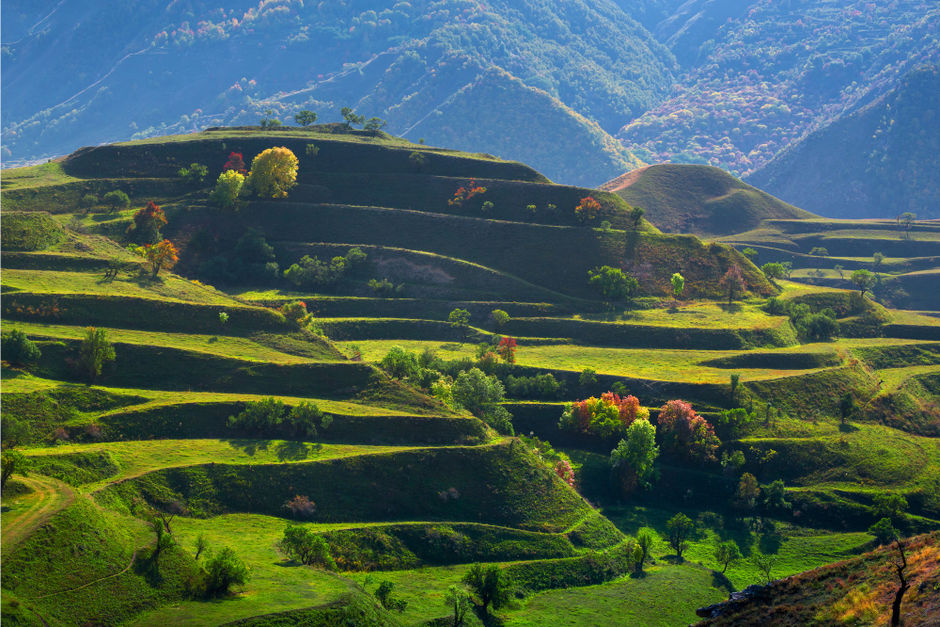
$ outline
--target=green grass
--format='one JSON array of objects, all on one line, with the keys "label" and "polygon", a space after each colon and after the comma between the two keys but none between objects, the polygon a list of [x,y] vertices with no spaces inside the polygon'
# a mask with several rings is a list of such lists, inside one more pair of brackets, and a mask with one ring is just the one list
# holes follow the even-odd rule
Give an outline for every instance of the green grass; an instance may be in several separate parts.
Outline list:
[{"label": "green grass", "polygon": [[19,168],[7,169],[3,171],[2,190],[8,190],[41,187],[51,185],[58,185],[79,180],[65,173],[60,162],[50,162],[43,164]]},{"label": "green grass", "polygon": [[25,251],[33,251],[46,249],[64,240],[66,236],[64,229],[47,213],[38,212],[34,213],[6,212],[3,216],[3,227],[0,241],[4,250]]}]

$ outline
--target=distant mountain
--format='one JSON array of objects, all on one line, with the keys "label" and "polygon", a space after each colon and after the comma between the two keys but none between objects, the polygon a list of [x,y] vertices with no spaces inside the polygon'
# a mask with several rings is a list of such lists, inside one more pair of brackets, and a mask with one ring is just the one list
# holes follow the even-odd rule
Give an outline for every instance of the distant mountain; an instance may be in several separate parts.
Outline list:
[{"label": "distant mountain", "polygon": [[[370,2],[306,3],[295,0],[166,3],[147,0],[133,3],[29,2],[11,0],[2,4],[5,40],[3,47],[3,159],[7,163],[65,153],[83,144],[193,130],[213,125],[257,123],[267,109],[286,123],[300,109],[314,109],[325,121],[339,120],[339,108],[349,105],[363,115],[387,118],[389,131],[406,137],[525,159],[554,179],[596,185],[636,163],[607,133],[663,100],[674,79],[674,58],[649,32],[614,5],[602,0],[544,0],[526,3],[415,0],[377,10]],[[517,144],[522,138],[535,138],[532,144]]]},{"label": "distant mountain", "polygon": [[791,149],[783,153],[750,177],[748,181],[792,202],[829,217],[884,217],[912,211],[922,218],[940,218],[940,168],[937,163],[940,152],[940,67],[934,65],[914,70],[905,77],[897,88],[865,107],[812,134]]},{"label": "distant mountain", "polygon": [[798,219],[813,218],[813,214],[788,204],[735,178],[719,168],[708,166],[665,164],[634,170],[601,186],[602,190],[615,192],[631,205],[645,208],[647,220],[665,232],[715,236],[739,233],[755,228],[768,218]]}]

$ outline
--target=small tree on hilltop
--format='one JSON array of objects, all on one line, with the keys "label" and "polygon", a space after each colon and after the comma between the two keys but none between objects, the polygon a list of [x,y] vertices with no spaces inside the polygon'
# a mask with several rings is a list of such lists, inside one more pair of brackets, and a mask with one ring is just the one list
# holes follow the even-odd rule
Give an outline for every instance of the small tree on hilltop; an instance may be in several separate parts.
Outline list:
[{"label": "small tree on hilltop", "polygon": [[575,215],[579,222],[583,224],[594,220],[597,216],[601,208],[601,206],[599,202],[591,196],[588,196],[581,199],[574,210]]},{"label": "small tree on hilltop", "polygon": [[679,273],[677,272],[672,275],[670,279],[673,293],[674,299],[678,300],[684,290],[685,286],[685,278]]},{"label": "small tree on hilltop", "polygon": [[645,209],[638,207],[633,207],[630,212],[630,217],[632,225],[633,230],[638,230],[642,220],[645,214]]},{"label": "small tree on hilltop", "polygon": [[292,151],[285,147],[275,147],[264,150],[252,160],[251,170],[246,184],[261,198],[287,198],[287,191],[296,184],[298,165],[298,160]]},{"label": "small tree on hilltop", "polygon": [[130,199],[128,195],[121,190],[112,190],[103,195],[103,201],[109,208],[109,212],[112,213],[118,210],[127,208],[130,204]]},{"label": "small tree on hilltop", "polygon": [[343,107],[340,112],[344,122],[344,128],[347,130],[351,130],[353,126],[361,126],[364,122],[364,116],[358,115],[349,107]]},{"label": "small tree on hilltop", "polygon": [[609,307],[615,302],[631,298],[638,288],[638,280],[626,274],[620,269],[604,265],[588,271],[589,278],[588,283],[598,291]]},{"label": "small tree on hilltop", "polygon": [[678,513],[667,522],[667,539],[670,545],[676,552],[679,561],[683,560],[682,553],[688,546],[688,541],[695,529],[695,524],[689,517],[682,513]]},{"label": "small tree on hilltop", "polygon": [[82,373],[92,382],[101,374],[104,364],[116,360],[115,352],[109,340],[105,329],[91,327],[87,327],[79,351],[78,365]]},{"label": "small tree on hilltop", "polygon": [[493,564],[485,567],[481,564],[475,563],[470,568],[462,580],[480,600],[484,614],[488,613],[488,606],[492,605],[494,610],[498,610],[509,601],[512,584],[509,578],[497,565]]},{"label": "small tree on hilltop", "polygon": [[456,308],[451,311],[448,317],[448,321],[451,326],[460,331],[462,340],[465,341],[469,327],[469,323],[471,315],[469,311],[460,308]]},{"label": "small tree on hilltop", "polygon": [[302,110],[293,116],[296,123],[304,127],[314,124],[318,119],[317,113],[309,110]]},{"label": "small tree on hilltop", "polygon": [[160,242],[153,244],[147,244],[136,249],[136,252],[145,258],[151,267],[151,278],[155,279],[161,269],[171,269],[179,260],[177,248],[169,240],[165,239]]},{"label": "small tree on hilltop", "polygon": [[738,294],[743,293],[746,288],[746,285],[739,267],[733,263],[719,281],[719,287],[728,293],[728,303],[731,304]]},{"label": "small tree on hilltop", "polygon": [[134,218],[134,234],[137,242],[143,244],[152,244],[160,241],[162,237],[160,229],[168,223],[167,219],[164,213],[153,201],[149,201],[146,206],[135,213]]},{"label": "small tree on hilltop", "polygon": [[387,125],[386,121],[380,118],[376,117],[371,117],[365,122],[363,127],[365,131],[370,131],[373,137],[377,136],[379,130],[383,128]]}]

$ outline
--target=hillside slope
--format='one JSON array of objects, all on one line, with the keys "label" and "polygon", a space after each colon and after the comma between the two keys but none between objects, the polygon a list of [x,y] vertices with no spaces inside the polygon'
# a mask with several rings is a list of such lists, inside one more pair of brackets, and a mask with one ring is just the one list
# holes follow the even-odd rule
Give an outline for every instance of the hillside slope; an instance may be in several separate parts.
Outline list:
[{"label": "hillside slope", "polygon": [[600,189],[616,193],[631,205],[645,208],[646,218],[663,231],[673,233],[693,233],[697,235],[728,235],[756,228],[767,218],[799,219],[812,218],[813,214],[783,202],[761,190],[746,184],[720,169],[708,166],[664,164],[644,168],[627,173],[602,185]]},{"label": "hillside slope", "polygon": [[936,161],[940,148],[940,126],[937,122],[940,111],[937,95],[940,91],[940,66],[933,65],[916,69],[905,76],[896,88],[865,107],[810,135],[797,145],[779,155],[747,178],[749,182],[793,203],[825,216],[839,218],[890,217],[909,210],[922,218],[940,218],[940,176]]}]

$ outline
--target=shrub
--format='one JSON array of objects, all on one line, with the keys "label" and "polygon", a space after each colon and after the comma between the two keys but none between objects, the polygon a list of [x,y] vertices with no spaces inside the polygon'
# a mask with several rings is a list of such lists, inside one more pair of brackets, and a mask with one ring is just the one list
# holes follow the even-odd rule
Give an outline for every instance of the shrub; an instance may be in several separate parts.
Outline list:
[{"label": "shrub", "polygon": [[0,489],[5,488],[7,480],[14,474],[18,474],[24,476],[28,476],[28,472],[30,465],[30,460],[20,452],[12,449],[5,449],[0,454]]},{"label": "shrub", "polygon": [[665,445],[680,456],[701,461],[715,461],[715,454],[721,442],[714,433],[713,428],[706,419],[698,415],[688,403],[680,400],[674,400],[666,403],[661,409],[657,419],[660,434]]},{"label": "shrub", "polygon": [[307,519],[312,518],[316,511],[315,503],[306,496],[296,495],[284,504],[284,507],[290,512],[292,517],[300,519]]},{"label": "shrub", "polygon": [[179,177],[188,183],[194,185],[201,185],[204,181],[208,173],[208,169],[205,165],[197,163],[191,163],[188,168],[180,168],[177,173]]},{"label": "shrub", "polygon": [[368,281],[368,287],[377,295],[385,297],[392,297],[401,295],[404,289],[404,284],[398,284],[397,286],[386,278],[379,280],[373,278]]},{"label": "shrub", "polygon": [[115,352],[109,340],[105,329],[90,327],[86,327],[85,335],[80,345],[77,363],[80,372],[93,383],[101,373],[104,365],[115,360]]},{"label": "shrub", "polygon": [[230,209],[237,206],[237,200],[245,181],[245,176],[239,172],[233,169],[229,169],[222,172],[217,179],[215,187],[209,196],[209,202],[223,209]]},{"label": "shrub", "polygon": [[418,363],[416,355],[406,350],[400,346],[392,346],[387,353],[382,359],[379,364],[390,376],[401,379],[413,377],[418,373]]},{"label": "shrub", "polygon": [[508,375],[505,384],[506,393],[513,398],[542,399],[554,399],[560,397],[564,392],[564,383],[557,380],[551,372],[530,377]]},{"label": "shrub", "polygon": [[498,566],[494,564],[485,567],[481,564],[475,562],[461,580],[473,591],[481,603],[485,614],[488,610],[488,606],[492,605],[493,609],[498,609],[509,602],[512,583],[508,576]]},{"label": "shrub", "polygon": [[290,558],[299,561],[305,565],[318,565],[329,570],[335,570],[336,564],[332,557],[328,546],[322,537],[307,528],[288,523],[282,538],[278,543],[278,547]]},{"label": "shrub", "polygon": [[626,274],[620,269],[604,265],[593,269],[588,272],[589,279],[588,284],[596,289],[608,305],[631,298],[638,289],[638,280]]},{"label": "shrub", "polygon": [[498,404],[504,399],[505,388],[496,377],[487,375],[477,367],[459,374],[452,387],[453,400],[501,433],[508,434],[513,434],[512,417],[506,409]]},{"label": "shrub", "polygon": [[510,315],[505,311],[501,309],[495,309],[491,311],[489,318],[494,329],[498,333],[510,320]]},{"label": "shrub", "polygon": [[218,553],[210,558],[206,562],[205,590],[208,597],[219,597],[228,594],[233,586],[245,584],[249,577],[248,568],[231,548],[225,547]]},{"label": "shrub", "polygon": [[588,196],[581,199],[574,210],[575,215],[579,222],[583,224],[594,220],[601,208],[601,204],[591,196]]},{"label": "shrub", "polygon": [[13,365],[20,366],[25,366],[37,362],[41,357],[41,352],[34,342],[28,339],[25,333],[17,329],[13,329],[8,333],[3,334],[0,343],[0,351],[4,360]]},{"label": "shrub", "polygon": [[400,613],[404,612],[407,606],[407,602],[403,600],[392,597],[392,591],[394,587],[394,583],[386,580],[381,582],[375,591],[374,594],[381,604],[387,610],[394,610]]}]

